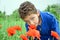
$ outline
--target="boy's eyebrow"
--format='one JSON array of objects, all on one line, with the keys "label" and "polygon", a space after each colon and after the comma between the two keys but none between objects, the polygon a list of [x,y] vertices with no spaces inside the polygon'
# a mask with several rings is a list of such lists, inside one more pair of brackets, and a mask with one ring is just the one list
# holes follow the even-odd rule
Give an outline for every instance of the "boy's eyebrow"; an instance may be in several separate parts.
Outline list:
[{"label": "boy's eyebrow", "polygon": [[36,18],[34,16],[29,19],[31,19]]}]

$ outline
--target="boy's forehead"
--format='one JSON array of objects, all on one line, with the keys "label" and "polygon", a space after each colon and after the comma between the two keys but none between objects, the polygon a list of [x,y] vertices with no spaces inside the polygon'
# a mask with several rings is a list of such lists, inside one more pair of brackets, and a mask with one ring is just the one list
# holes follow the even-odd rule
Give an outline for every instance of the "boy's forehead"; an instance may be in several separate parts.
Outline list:
[{"label": "boy's forehead", "polygon": [[26,20],[28,20],[34,16],[32,15],[36,15],[35,14],[31,14],[27,16],[23,19]]},{"label": "boy's forehead", "polygon": [[29,20],[32,16],[27,16],[23,19],[26,21]]}]

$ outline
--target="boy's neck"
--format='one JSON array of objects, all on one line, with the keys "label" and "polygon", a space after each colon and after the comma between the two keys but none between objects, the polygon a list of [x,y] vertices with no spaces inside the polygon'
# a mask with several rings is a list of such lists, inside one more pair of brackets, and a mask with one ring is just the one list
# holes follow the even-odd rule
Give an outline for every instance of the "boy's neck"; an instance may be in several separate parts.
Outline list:
[{"label": "boy's neck", "polygon": [[39,16],[39,21],[38,25],[41,25],[42,21],[40,14]]}]

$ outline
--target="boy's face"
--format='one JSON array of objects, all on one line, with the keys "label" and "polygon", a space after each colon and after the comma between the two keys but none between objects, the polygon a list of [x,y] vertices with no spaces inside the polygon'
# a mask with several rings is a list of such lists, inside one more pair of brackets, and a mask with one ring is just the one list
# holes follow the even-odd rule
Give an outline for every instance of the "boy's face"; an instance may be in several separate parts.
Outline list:
[{"label": "boy's face", "polygon": [[31,14],[25,17],[24,20],[24,21],[30,25],[32,24],[36,26],[38,25],[39,21],[39,13],[35,14]]}]

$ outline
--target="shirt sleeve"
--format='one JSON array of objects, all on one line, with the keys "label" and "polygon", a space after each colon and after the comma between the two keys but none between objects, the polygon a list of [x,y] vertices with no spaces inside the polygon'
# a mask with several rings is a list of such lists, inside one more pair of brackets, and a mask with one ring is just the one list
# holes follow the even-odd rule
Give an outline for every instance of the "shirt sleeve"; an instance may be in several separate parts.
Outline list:
[{"label": "shirt sleeve", "polygon": [[[60,35],[59,23],[55,16],[51,13],[48,12],[48,17],[49,15],[48,19],[49,19],[50,30],[52,30],[58,33],[59,37]],[[53,39],[52,35],[50,39],[52,40]],[[54,40],[57,40],[55,37]]]},{"label": "shirt sleeve", "polygon": [[52,17],[52,30],[56,31],[60,36],[60,32],[58,31],[60,31],[59,27],[59,23],[55,17]]},{"label": "shirt sleeve", "polygon": [[55,16],[51,13],[48,13],[50,17],[50,18],[51,30],[55,31],[56,32],[60,35],[60,32],[59,23]]}]

